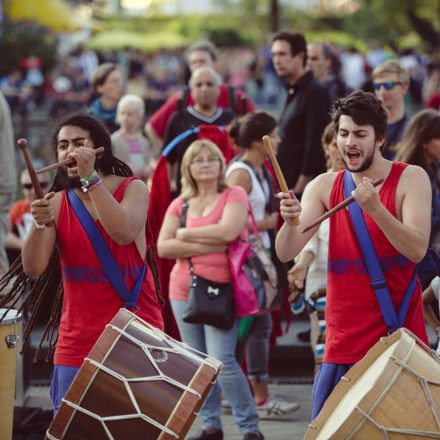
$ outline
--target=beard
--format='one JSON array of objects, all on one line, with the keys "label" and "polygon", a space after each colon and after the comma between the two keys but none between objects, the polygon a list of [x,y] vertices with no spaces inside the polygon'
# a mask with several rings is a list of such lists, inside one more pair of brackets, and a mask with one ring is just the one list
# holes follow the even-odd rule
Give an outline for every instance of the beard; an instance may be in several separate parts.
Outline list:
[{"label": "beard", "polygon": [[362,162],[358,167],[353,169],[345,159],[341,156],[344,163],[345,167],[348,171],[358,173],[363,172],[370,168],[371,165],[374,159],[374,152],[375,154],[374,148],[369,154]]},{"label": "beard", "polygon": [[82,187],[82,184],[79,178],[80,177],[69,177],[65,168],[60,168],[57,173],[60,185],[65,189],[69,190],[70,189],[78,189]]}]

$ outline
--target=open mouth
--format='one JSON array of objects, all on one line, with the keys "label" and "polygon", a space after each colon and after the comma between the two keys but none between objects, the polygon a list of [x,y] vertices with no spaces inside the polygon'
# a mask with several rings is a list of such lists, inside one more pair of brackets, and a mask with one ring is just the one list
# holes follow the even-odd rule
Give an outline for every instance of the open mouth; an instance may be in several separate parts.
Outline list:
[{"label": "open mouth", "polygon": [[67,170],[70,171],[76,171],[77,169],[77,164],[78,163],[74,162],[68,165],[67,166]]},{"label": "open mouth", "polygon": [[353,150],[346,152],[346,154],[347,156],[350,161],[355,161],[361,157],[361,156],[360,152]]}]

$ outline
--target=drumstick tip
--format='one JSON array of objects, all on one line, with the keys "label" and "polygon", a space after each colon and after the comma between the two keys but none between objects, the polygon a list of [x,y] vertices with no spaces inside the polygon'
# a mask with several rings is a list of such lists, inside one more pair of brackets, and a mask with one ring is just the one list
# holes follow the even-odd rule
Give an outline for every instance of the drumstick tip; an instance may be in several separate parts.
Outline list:
[{"label": "drumstick tip", "polygon": [[17,144],[19,148],[23,149],[27,147],[27,140],[23,138],[19,138],[21,139],[18,139]]}]

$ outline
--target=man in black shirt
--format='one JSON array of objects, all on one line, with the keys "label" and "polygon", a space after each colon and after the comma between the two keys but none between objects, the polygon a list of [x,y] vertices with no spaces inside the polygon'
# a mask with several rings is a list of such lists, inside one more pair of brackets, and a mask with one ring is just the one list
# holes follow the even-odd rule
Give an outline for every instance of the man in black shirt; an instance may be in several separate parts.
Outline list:
[{"label": "man in black shirt", "polygon": [[[189,84],[194,104],[175,112],[168,123],[164,139],[164,146],[166,146],[179,135],[191,128],[206,125],[226,126],[234,117],[234,113],[229,109],[225,109],[218,107],[217,102],[222,81],[220,76],[212,67],[206,66],[198,68],[192,73]],[[170,178],[171,187],[174,194],[180,193],[180,166],[184,152],[193,141],[197,139],[197,134],[192,134],[184,139],[167,155],[168,175]]]},{"label": "man in black shirt", "polygon": [[297,194],[301,195],[306,184],[316,176],[325,171],[325,160],[323,150],[321,146],[321,136],[325,127],[329,121],[330,104],[327,90],[315,78],[310,71],[306,71],[307,53],[306,41],[301,33],[280,32],[272,40],[272,57],[274,66],[277,73],[286,83],[288,90],[288,94],[285,105],[279,119],[279,132],[281,140],[278,151],[278,159],[288,186]]}]

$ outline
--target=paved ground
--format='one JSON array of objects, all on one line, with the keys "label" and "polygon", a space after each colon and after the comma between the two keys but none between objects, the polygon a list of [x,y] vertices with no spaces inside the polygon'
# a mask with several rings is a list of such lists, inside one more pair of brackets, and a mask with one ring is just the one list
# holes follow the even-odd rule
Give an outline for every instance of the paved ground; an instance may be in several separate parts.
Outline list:
[{"label": "paved ground", "polygon": [[[310,420],[311,406],[311,385],[273,384],[270,387],[270,391],[275,394],[286,398],[300,402],[301,408],[297,411],[289,415],[282,416],[277,419],[262,419],[260,425],[260,430],[265,436],[266,440],[298,440],[303,438]],[[242,436],[231,415],[225,414],[221,416],[224,423],[224,436],[225,440],[241,440]],[[200,428],[200,421],[196,420],[188,436],[197,432]]]}]

